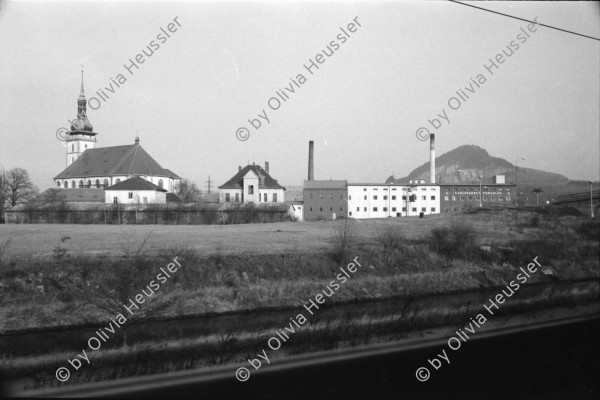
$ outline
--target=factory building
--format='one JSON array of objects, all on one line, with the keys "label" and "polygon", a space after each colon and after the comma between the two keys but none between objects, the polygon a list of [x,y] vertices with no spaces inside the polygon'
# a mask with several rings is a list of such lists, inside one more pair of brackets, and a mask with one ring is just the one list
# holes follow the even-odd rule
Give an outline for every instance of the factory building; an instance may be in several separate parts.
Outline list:
[{"label": "factory building", "polygon": [[347,181],[343,180],[305,180],[303,190],[303,199],[304,203],[303,218],[305,221],[325,219],[335,219],[339,217],[345,217],[348,215],[347,188]]},{"label": "factory building", "polygon": [[393,217],[414,216],[435,214],[439,213],[440,207],[440,203],[439,186],[434,184],[416,184],[403,186],[399,185],[373,184],[348,184],[348,217],[360,219],[363,218],[378,218]]},{"label": "factory building", "polygon": [[509,207],[515,205],[516,185],[505,183],[504,175],[497,175],[493,178],[491,183],[476,183],[468,184],[462,183],[444,184],[440,184],[440,208],[442,213],[463,211],[470,208],[485,207]]}]

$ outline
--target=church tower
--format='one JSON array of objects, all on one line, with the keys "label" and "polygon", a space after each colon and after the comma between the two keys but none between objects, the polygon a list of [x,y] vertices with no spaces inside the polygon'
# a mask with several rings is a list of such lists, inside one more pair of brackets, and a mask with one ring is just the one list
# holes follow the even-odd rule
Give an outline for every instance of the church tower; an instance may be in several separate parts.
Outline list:
[{"label": "church tower", "polygon": [[83,77],[83,69],[82,72],[82,76],[80,94],[78,98],[78,111],[77,118],[71,121],[70,131],[66,139],[66,157],[67,155],[66,164],[67,167],[71,165],[85,150],[94,148],[96,141],[96,136],[98,134],[93,132],[93,127],[87,118],[86,111],[87,100],[84,94]]}]

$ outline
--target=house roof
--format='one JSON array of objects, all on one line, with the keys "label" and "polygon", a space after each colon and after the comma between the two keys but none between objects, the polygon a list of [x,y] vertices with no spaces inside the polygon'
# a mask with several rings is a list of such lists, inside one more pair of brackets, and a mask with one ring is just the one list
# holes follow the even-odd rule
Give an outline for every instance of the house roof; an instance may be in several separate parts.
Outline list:
[{"label": "house roof", "polygon": [[347,181],[345,180],[304,180],[304,189],[345,189],[347,186]]},{"label": "house roof", "polygon": [[150,190],[155,191],[166,192],[168,191],[146,180],[136,176],[130,178],[118,183],[110,186],[104,190],[109,191],[129,191],[138,190],[136,191],[145,190]]},{"label": "house roof", "polygon": [[229,180],[224,184],[218,187],[220,189],[243,189],[243,179],[246,174],[251,171],[259,177],[259,189],[280,189],[287,190],[282,186],[265,171],[261,166],[257,165],[248,165],[243,168]]},{"label": "house roof", "polygon": [[60,179],[83,178],[124,175],[145,175],[169,177],[178,177],[173,172],[163,168],[138,144],[128,145],[88,149],[69,166],[53,179]]}]

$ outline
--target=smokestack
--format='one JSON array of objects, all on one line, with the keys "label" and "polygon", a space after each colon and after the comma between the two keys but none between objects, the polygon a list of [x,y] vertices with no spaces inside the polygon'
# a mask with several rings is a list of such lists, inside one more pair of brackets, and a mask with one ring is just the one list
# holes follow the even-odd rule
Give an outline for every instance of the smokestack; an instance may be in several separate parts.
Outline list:
[{"label": "smokestack", "polygon": [[309,152],[308,173],[308,180],[310,181],[314,180],[314,141],[309,141]]},{"label": "smokestack", "polygon": [[435,172],[436,172],[435,165],[435,134],[431,133],[430,136],[430,181],[431,185],[436,183],[436,179]]},{"label": "smokestack", "polygon": [[268,175],[269,173],[269,162],[267,161],[265,161],[265,170]]}]

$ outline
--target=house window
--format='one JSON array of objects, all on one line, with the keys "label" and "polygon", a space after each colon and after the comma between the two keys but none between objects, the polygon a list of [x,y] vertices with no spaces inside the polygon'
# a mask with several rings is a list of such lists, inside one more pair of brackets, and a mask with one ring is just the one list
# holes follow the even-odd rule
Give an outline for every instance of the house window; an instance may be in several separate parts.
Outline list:
[{"label": "house window", "polygon": [[128,194],[128,198],[131,199],[133,199],[133,192],[129,192]]},{"label": "house window", "polygon": [[378,211],[378,208],[377,207],[373,207],[373,211],[376,212]]},{"label": "house window", "polygon": [[431,210],[431,212],[436,212],[436,208],[434,207],[432,207]]},{"label": "house window", "polygon": [[76,184],[74,180],[73,180],[71,184],[71,188],[76,188]]},{"label": "house window", "polygon": [[422,196],[422,200],[426,200],[426,196]]},{"label": "house window", "polygon": [[349,216],[352,216],[352,212],[349,212]]},{"label": "house window", "polygon": [[[273,202],[277,202],[278,201],[277,197],[277,193],[273,193]],[[264,195],[266,196],[266,194]],[[264,198],[266,199],[266,197]]]},{"label": "house window", "polygon": [[426,207],[422,207],[421,210],[421,212],[426,212]]},{"label": "house window", "polygon": [[100,181],[97,179],[95,182],[95,184],[96,188],[100,188]]},{"label": "house window", "polygon": [[143,197],[143,203],[146,204],[148,203],[148,198],[147,197]]},{"label": "house window", "polygon": [[402,211],[405,212],[406,212],[406,207],[402,207]]},{"label": "house window", "polygon": [[414,206],[412,209],[413,212],[416,212],[417,210],[416,206],[415,208]]},{"label": "house window", "polygon": [[[268,200],[268,196],[266,192],[265,194],[264,192],[263,197],[264,202],[267,202]],[[276,196],[274,193],[274,202],[275,200],[275,196]]]},{"label": "house window", "polygon": [[239,202],[239,193],[235,193],[235,202]]},{"label": "house window", "polygon": [[364,200],[367,200],[367,195],[364,195]]},{"label": "house window", "polygon": [[367,191],[367,188],[363,188],[363,191]]},{"label": "house window", "polygon": [[356,209],[357,212],[360,211],[360,207],[357,207],[357,211]]},{"label": "house window", "polygon": [[396,200],[396,196],[394,194],[392,197],[392,200]]},{"label": "house window", "polygon": [[91,180],[88,180],[87,183],[86,187],[89,188],[91,188]]},{"label": "house window", "polygon": [[114,196],[116,197],[113,197],[113,202],[114,204],[118,204],[118,197]]},{"label": "house window", "polygon": [[392,207],[392,212],[396,212],[396,207]]},{"label": "house window", "polygon": [[387,207],[383,207],[383,211],[386,212],[388,211]]},{"label": "house window", "polygon": [[431,200],[436,200],[436,196],[431,196]]},{"label": "house window", "polygon": [[373,200],[377,200],[378,198],[377,194],[376,196],[375,194],[373,197]]},{"label": "house window", "polygon": [[402,200],[406,200],[407,198],[407,196],[402,196]]},{"label": "house window", "polygon": [[254,194],[254,187],[253,185],[249,185],[248,188],[248,194],[250,194],[250,195]]},{"label": "house window", "polygon": [[387,200],[388,198],[388,196],[383,196],[383,200]]},{"label": "house window", "polygon": [[230,193],[226,193],[225,196],[225,202],[230,202]]},{"label": "house window", "polygon": [[351,195],[349,195],[349,200],[351,200]]},{"label": "house window", "polygon": [[367,207],[364,207],[364,212],[368,211],[367,210]]},{"label": "house window", "polygon": [[162,188],[163,188],[163,180],[161,179],[159,179],[158,184],[159,187]]},{"label": "house window", "polygon": [[321,206],[320,209],[321,213],[323,210],[323,208]]},{"label": "house window", "polygon": [[59,186],[59,189],[61,185],[60,181],[57,181],[56,184],[58,188]]},{"label": "house window", "polygon": [[83,180],[80,180],[79,183],[79,188],[83,188],[84,187],[84,183]]}]

